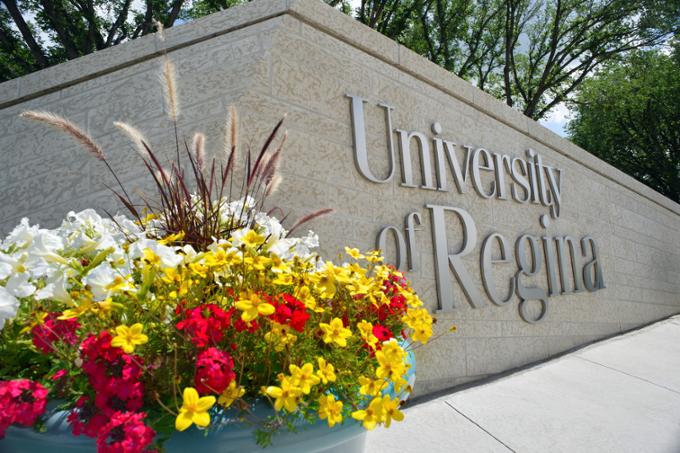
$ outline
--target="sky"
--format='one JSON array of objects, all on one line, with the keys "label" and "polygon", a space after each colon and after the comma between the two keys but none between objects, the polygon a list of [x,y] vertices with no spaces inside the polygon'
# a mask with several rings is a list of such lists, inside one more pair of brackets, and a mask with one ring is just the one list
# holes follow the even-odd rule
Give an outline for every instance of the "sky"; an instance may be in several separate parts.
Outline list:
[{"label": "sky", "polygon": [[563,104],[559,104],[544,118],[538,121],[539,123],[561,136],[565,138],[566,134],[565,127],[570,118],[568,108]]}]

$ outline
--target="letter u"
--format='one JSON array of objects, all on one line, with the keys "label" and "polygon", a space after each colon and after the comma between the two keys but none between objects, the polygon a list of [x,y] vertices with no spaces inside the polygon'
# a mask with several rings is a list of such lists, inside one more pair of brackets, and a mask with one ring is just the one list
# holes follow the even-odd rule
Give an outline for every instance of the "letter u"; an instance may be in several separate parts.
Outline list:
[{"label": "letter u", "polygon": [[384,179],[380,179],[373,174],[369,167],[365,128],[364,106],[365,100],[358,96],[347,94],[346,96],[351,99],[351,113],[353,133],[355,165],[362,176],[375,183],[386,183],[391,180],[395,172],[394,157],[394,150],[392,130],[392,123],[391,112],[394,108],[384,103],[377,104],[385,110],[386,136],[388,148],[389,168],[389,173]]}]

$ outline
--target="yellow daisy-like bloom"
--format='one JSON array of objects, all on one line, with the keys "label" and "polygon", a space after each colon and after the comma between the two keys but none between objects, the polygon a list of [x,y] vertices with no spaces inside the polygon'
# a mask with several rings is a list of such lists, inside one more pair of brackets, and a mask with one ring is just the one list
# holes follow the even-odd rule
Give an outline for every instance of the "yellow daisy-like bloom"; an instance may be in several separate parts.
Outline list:
[{"label": "yellow daisy-like bloom", "polygon": [[152,250],[148,248],[147,248],[143,250],[143,261],[150,265],[154,266],[158,266],[161,262],[161,258]]},{"label": "yellow daisy-like bloom", "polygon": [[404,317],[402,317],[402,321],[408,325],[413,331],[411,336],[414,341],[418,341],[424,344],[426,343],[432,335],[432,329],[433,319],[425,308],[419,308],[417,309],[409,309]]},{"label": "yellow daisy-like bloom", "polygon": [[270,386],[265,389],[265,393],[269,396],[275,399],[274,407],[276,411],[280,411],[284,408],[289,412],[293,412],[297,409],[298,403],[302,394],[302,390],[298,387],[294,386],[291,381],[286,376],[280,379],[281,383],[281,387],[274,386]]},{"label": "yellow daisy-like bloom", "polygon": [[361,376],[357,379],[360,385],[360,393],[366,395],[371,396],[375,396],[379,394],[383,389],[387,387],[387,382],[383,379],[374,380],[363,376]]},{"label": "yellow daisy-like bloom", "polygon": [[390,428],[391,420],[402,421],[404,418],[404,414],[399,410],[399,406],[400,402],[398,398],[391,399],[389,396],[385,395],[382,400],[382,409],[383,409],[385,428]]},{"label": "yellow daisy-like bloom", "polygon": [[265,241],[265,237],[259,234],[255,231],[251,229],[241,238],[241,243],[249,247],[255,247],[261,245]]},{"label": "yellow daisy-like bloom", "polygon": [[255,293],[251,293],[247,295],[242,294],[240,299],[235,304],[236,308],[243,312],[241,316],[242,320],[248,322],[255,320],[259,315],[266,316],[273,314],[276,311],[274,306],[266,302]]},{"label": "yellow daisy-like bloom", "polygon": [[166,236],[166,237],[158,241],[159,244],[164,245],[168,245],[182,240],[185,236],[185,235],[184,231],[180,231],[180,232]]},{"label": "yellow daisy-like bloom", "polygon": [[320,419],[327,419],[328,423],[331,428],[337,423],[341,423],[343,419],[342,412],[343,403],[340,401],[336,401],[334,395],[322,395],[319,399],[319,407],[318,414]]},{"label": "yellow daisy-like bloom", "polygon": [[245,394],[245,389],[242,387],[237,385],[236,381],[232,381],[226,389],[222,393],[219,397],[218,402],[220,405],[226,408],[232,405],[235,400],[241,397]]},{"label": "yellow daisy-like bloom", "polygon": [[375,350],[378,342],[378,338],[373,334],[373,327],[372,323],[362,320],[357,325],[357,327],[363,340],[368,344],[371,349]]},{"label": "yellow daisy-like bloom", "polygon": [[359,249],[355,248],[353,248],[345,247],[345,251],[347,255],[354,259],[359,260],[364,258],[364,255],[360,253]]},{"label": "yellow daisy-like bloom", "polygon": [[351,330],[344,327],[342,320],[334,317],[330,324],[326,323],[320,323],[319,326],[323,333],[323,340],[326,344],[330,343],[334,343],[341,347],[345,347],[347,343],[346,339],[352,335]]},{"label": "yellow daisy-like bloom", "polygon": [[333,364],[327,363],[325,359],[319,356],[317,359],[319,369],[317,370],[316,374],[321,380],[323,384],[327,384],[329,382],[335,382],[336,380],[335,370]]},{"label": "yellow daisy-like bloom", "polygon": [[176,419],[175,426],[178,431],[184,431],[193,424],[202,427],[207,427],[210,423],[210,417],[208,413],[209,409],[214,405],[216,400],[214,396],[199,397],[198,393],[193,387],[184,388],[183,395],[183,404]]},{"label": "yellow daisy-like bloom", "polygon": [[316,385],[320,382],[320,378],[314,374],[313,364],[307,363],[301,367],[291,364],[289,368],[293,385],[300,388],[304,394],[309,394],[312,386]]},{"label": "yellow daisy-like bloom", "polygon": [[141,323],[137,323],[129,327],[125,325],[121,325],[115,328],[116,335],[111,342],[111,346],[122,348],[125,353],[132,353],[137,345],[141,345],[147,343],[148,339],[147,335],[142,334],[143,326]]},{"label": "yellow daisy-like bloom", "polygon": [[352,417],[357,420],[362,421],[362,424],[365,429],[370,430],[374,429],[383,419],[384,415],[383,408],[383,401],[381,397],[375,397],[365,410],[360,410],[352,412]]}]

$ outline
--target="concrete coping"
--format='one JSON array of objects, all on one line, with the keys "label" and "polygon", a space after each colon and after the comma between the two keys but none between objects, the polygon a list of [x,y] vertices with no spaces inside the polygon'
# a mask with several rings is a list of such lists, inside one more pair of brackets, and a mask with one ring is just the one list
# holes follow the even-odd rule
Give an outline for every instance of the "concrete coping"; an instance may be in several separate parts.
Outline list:
[{"label": "concrete coping", "polygon": [[0,110],[136,64],[197,43],[286,14],[363,51],[450,95],[529,137],[675,214],[680,215],[680,205],[617,169],[458,77],[410,50],[318,0],[257,0],[252,3],[241,5],[165,30],[165,39],[161,40],[156,34],[146,36],[35,72],[0,84]]}]

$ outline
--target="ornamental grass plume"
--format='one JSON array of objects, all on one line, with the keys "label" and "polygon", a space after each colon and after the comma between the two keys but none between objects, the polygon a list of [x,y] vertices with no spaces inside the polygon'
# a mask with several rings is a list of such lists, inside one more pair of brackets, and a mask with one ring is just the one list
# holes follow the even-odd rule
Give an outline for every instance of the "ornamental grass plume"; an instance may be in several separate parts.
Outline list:
[{"label": "ornamental grass plume", "polygon": [[72,122],[60,116],[50,112],[30,111],[24,111],[19,115],[23,118],[45,123],[68,134],[84,147],[83,148],[99,160],[106,161],[105,155],[101,147],[85,132]]},{"label": "ornamental grass plume", "polygon": [[[137,128],[122,122],[113,123],[127,137],[153,182],[156,196],[133,201],[95,141],[73,123],[54,114],[26,111],[22,117],[49,124],[71,135],[110,170],[119,185],[113,192],[133,218],[119,215],[104,219],[92,209],[69,214],[58,229],[46,230],[23,219],[0,246],[0,440],[15,425],[35,425],[45,416],[47,398],[58,401],[74,434],[94,438],[99,452],[163,450],[165,440],[194,426],[219,432],[224,423],[244,423],[253,429],[258,445],[270,445],[279,429],[297,430],[308,423],[327,423],[329,427],[356,422],[369,430],[404,418],[398,407],[413,386],[413,342],[426,343],[432,335],[433,320],[401,272],[383,263],[379,252],[345,248],[347,263],[324,262],[315,251],[320,242],[314,232],[298,238],[291,234],[302,225],[332,211],[326,208],[303,216],[287,230],[264,206],[281,181],[279,167],[287,135],[282,129],[285,116],[275,126],[257,152],[240,152],[237,111],[229,107],[224,133],[223,154],[206,157],[206,136],[196,133],[189,144],[180,133],[178,103],[172,66],[165,60],[163,69],[167,109],[175,132],[174,157],[164,160]],[[242,164],[243,173],[237,177],[236,165]],[[268,408],[264,415],[257,408],[264,405]]]}]

